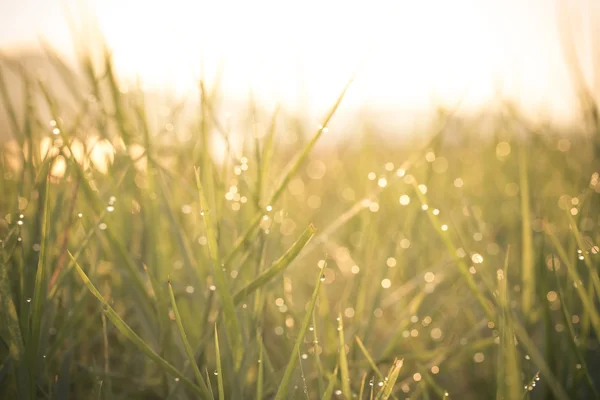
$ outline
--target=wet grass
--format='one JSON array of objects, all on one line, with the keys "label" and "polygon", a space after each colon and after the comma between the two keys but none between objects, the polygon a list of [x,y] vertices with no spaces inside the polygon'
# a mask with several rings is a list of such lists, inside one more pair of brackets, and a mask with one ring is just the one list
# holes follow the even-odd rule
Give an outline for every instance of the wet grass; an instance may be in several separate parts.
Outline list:
[{"label": "wet grass", "polygon": [[[337,398],[454,399],[593,398],[598,396],[599,275],[599,176],[592,138],[544,123],[532,124],[507,106],[493,115],[460,118],[444,110],[426,131],[397,142],[368,127],[351,134],[329,132],[348,85],[315,129],[289,133],[295,122],[279,107],[268,111],[254,105],[234,116],[243,127],[242,136],[231,135],[218,104],[218,87],[200,86],[200,105],[192,120],[181,117],[177,106],[157,115],[148,108],[142,90],[122,92],[108,56],[99,70],[85,54],[81,61],[85,75],[74,75],[54,57],[69,90],[70,102],[22,68],[26,110],[22,113],[5,92],[1,98],[15,141],[3,144],[0,183],[0,397],[24,399],[203,398],[326,399]],[[223,155],[216,155],[209,145],[217,139],[229,143]],[[330,133],[343,137],[337,144],[321,145],[319,139]]]}]

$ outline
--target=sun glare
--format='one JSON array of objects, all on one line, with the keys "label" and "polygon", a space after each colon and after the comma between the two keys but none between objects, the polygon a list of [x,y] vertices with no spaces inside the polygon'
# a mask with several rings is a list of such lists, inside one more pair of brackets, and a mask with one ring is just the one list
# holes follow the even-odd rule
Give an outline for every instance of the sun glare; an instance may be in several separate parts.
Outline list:
[{"label": "sun glare", "polygon": [[565,110],[569,103],[569,86],[558,45],[556,19],[551,1],[531,0],[525,4],[519,1],[381,1],[368,2],[316,1],[293,2],[266,0],[244,1],[185,1],[157,2],[104,0],[95,2],[95,10],[101,28],[115,54],[115,61],[126,76],[139,75],[147,86],[171,87],[180,93],[194,89],[203,63],[205,76],[210,80],[223,67],[223,90],[231,96],[244,100],[250,89],[265,101],[280,100],[299,107],[320,108],[328,106],[355,69],[365,61],[349,100],[358,106],[366,105],[372,108],[398,106],[411,110],[425,108],[434,103],[456,104],[460,100],[467,106],[480,106],[494,98],[500,89],[507,96],[519,99],[526,107],[557,112]]},{"label": "sun glare", "polygon": [[[424,0],[420,1],[378,0],[363,2],[332,0],[283,1],[259,0],[187,1],[151,2],[139,0],[83,0],[87,14],[94,17],[113,55],[121,76],[129,80],[140,79],[146,89],[167,88],[181,94],[195,91],[201,74],[210,82],[222,72],[221,90],[232,103],[246,103],[250,91],[267,105],[281,100],[289,109],[321,111],[329,107],[354,71],[361,67],[354,85],[345,102],[350,107],[409,113],[429,110],[441,104],[471,109],[489,105],[499,94],[520,104],[526,111],[556,116],[569,114],[573,110],[575,95],[562,52],[558,21],[568,5],[581,16],[592,13],[587,8],[591,0],[453,0]],[[61,3],[76,18],[82,0],[26,0],[31,6],[18,8],[0,1],[0,15],[4,15],[6,24],[0,27],[0,47],[34,43],[41,35],[65,54],[71,48],[68,25],[60,15]],[[574,19],[575,30],[585,30],[585,23]],[[588,49],[579,49],[585,62]],[[580,35],[577,45],[587,45]]]}]

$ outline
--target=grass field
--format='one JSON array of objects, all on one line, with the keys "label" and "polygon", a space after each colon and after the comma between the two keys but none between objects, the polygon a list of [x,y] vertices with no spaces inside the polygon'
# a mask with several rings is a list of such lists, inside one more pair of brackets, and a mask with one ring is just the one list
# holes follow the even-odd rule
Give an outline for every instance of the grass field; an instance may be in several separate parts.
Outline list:
[{"label": "grass field", "polygon": [[[593,118],[568,129],[541,122],[533,124],[508,105],[490,117],[462,119],[443,109],[426,130],[396,142],[365,124],[332,145],[318,145],[344,98],[332,99],[332,110],[313,131],[300,130],[294,143],[290,140],[295,122],[283,111],[251,107],[234,117],[245,124],[243,144],[229,147],[223,159],[209,150],[215,138],[231,139],[223,114],[214,101],[219,87],[201,88],[200,105],[192,121],[179,117],[177,106],[162,115],[148,114],[142,91],[121,92],[109,57],[100,68],[83,56],[83,75],[79,81],[55,58],[54,63],[69,90],[68,101],[22,70],[25,106],[20,114],[0,75],[0,92],[15,141],[3,144],[0,180],[0,398],[7,399],[218,399],[542,399],[597,398],[600,380],[598,338],[600,332],[599,157]],[[45,100],[42,108],[31,100],[39,94]]]}]

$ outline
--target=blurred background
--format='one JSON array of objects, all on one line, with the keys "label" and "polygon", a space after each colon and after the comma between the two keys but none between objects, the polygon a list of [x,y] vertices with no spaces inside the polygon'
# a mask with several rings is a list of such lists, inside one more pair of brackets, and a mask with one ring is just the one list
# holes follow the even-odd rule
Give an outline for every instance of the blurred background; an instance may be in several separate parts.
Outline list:
[{"label": "blurred background", "polygon": [[146,2],[139,0],[26,0],[22,1],[0,0],[0,48],[5,56],[24,59],[44,70],[44,60],[40,48],[40,37],[74,64],[77,49],[98,41],[100,33],[112,53],[124,87],[140,81],[145,90],[169,92],[177,96],[193,93],[202,74],[209,83],[220,77],[225,106],[232,109],[247,102],[250,93],[267,108],[278,102],[307,121],[317,121],[353,73],[359,70],[356,81],[346,100],[346,112],[355,113],[359,110],[394,128],[412,126],[441,104],[469,112],[489,106],[500,97],[511,100],[533,119],[541,117],[557,122],[571,121],[577,112],[578,103],[569,58],[576,56],[579,70],[591,89],[598,89],[598,79],[591,73],[600,53],[596,51],[597,29],[592,23],[600,8],[599,3],[588,0],[461,0],[389,1],[349,2],[336,0],[295,2],[267,0],[245,1],[194,1]]}]

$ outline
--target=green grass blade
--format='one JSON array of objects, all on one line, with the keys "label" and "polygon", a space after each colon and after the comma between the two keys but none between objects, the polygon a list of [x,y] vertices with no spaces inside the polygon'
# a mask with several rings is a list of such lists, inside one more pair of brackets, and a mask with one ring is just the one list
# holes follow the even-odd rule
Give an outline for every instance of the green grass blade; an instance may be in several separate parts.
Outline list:
[{"label": "green grass blade", "polygon": [[200,205],[206,228],[206,233],[210,257],[213,265],[213,269],[217,286],[217,290],[220,296],[223,306],[227,336],[231,350],[234,355],[234,361],[236,368],[240,365],[243,353],[242,338],[233,298],[223,266],[221,265],[214,222],[209,207],[201,181],[199,168],[195,168],[196,181],[198,188],[200,201]]},{"label": "green grass blade", "polygon": [[345,342],[343,324],[343,320],[341,312],[338,315],[338,328],[339,350],[339,363],[341,371],[342,387],[342,392],[346,398],[351,398],[350,380],[347,357],[345,349]]},{"label": "green grass blade", "polygon": [[[494,320],[494,311],[485,297],[482,292],[477,286],[477,283],[471,274],[467,265],[461,258],[456,255],[457,248],[453,243],[447,232],[441,230],[441,224],[438,217],[434,215],[433,210],[429,209],[426,212],[434,229],[442,241],[445,245],[456,264],[469,289],[474,295],[483,309],[486,315],[490,320]],[[414,183],[415,192],[422,205],[428,204],[427,198],[425,194],[421,192],[416,181]]]},{"label": "green grass blade", "polygon": [[580,231],[575,220],[569,211],[565,212],[567,216],[572,233],[580,250],[581,250],[581,255],[588,270],[589,275],[597,295],[600,296],[600,278],[598,274],[598,270],[593,266],[590,258],[589,251],[587,251],[590,246],[585,244]]},{"label": "green grass blade", "polygon": [[383,380],[384,378],[379,369],[376,365],[373,359],[364,345],[358,336],[355,339],[361,351],[367,360],[369,364],[369,365],[378,378],[378,379]]},{"label": "green grass blade", "polygon": [[519,151],[519,167],[521,203],[521,236],[522,240],[521,245],[521,278],[522,288],[521,306],[524,315],[528,318],[532,308],[536,292],[535,285],[536,281],[535,274],[533,240],[533,231],[531,225],[530,194],[526,151],[521,144]]},{"label": "green grass blade", "polygon": [[[558,275],[554,269],[554,274],[556,282],[556,285],[559,296],[561,309],[563,316],[565,325],[567,326],[570,335],[570,339],[568,342],[571,349],[576,356],[579,363],[582,367],[582,371],[584,375],[586,382],[590,388],[595,397],[596,398],[600,398],[600,394],[597,390],[595,386],[586,362],[585,359],[577,342],[577,336],[578,336],[572,323],[572,317],[567,307],[562,286],[559,281]],[[555,260],[553,255],[553,263],[555,266]]]},{"label": "green grass blade", "polygon": [[307,309],[306,314],[303,320],[302,325],[295,342],[292,353],[287,364],[284,374],[276,394],[275,400],[282,400],[287,398],[292,378],[292,376],[296,366],[298,352],[300,347],[303,343],[306,333],[311,322],[312,314],[316,304],[320,289],[326,266],[324,266],[320,271],[311,300]]},{"label": "green grass blade", "polygon": [[333,373],[330,374],[329,379],[328,385],[322,397],[322,400],[330,400],[333,394],[334,389],[335,385],[337,382],[337,378],[338,366],[336,366],[333,372]]},{"label": "green grass blade", "polygon": [[0,337],[4,338],[8,346],[9,353],[14,361],[19,362],[24,354],[25,348],[18,317],[9,281],[8,270],[8,264],[4,262],[0,262],[0,308],[3,312],[0,312],[1,319],[0,320]]},{"label": "green grass blade", "polygon": [[[333,117],[339,107],[354,79],[353,75],[342,91],[338,98],[314,136],[292,164],[292,165],[282,177],[266,205],[273,205],[283,193],[290,181],[297,173],[299,169]],[[225,259],[225,264],[228,264],[242,248],[243,244],[247,242],[257,227],[260,223],[263,213],[260,211],[253,217],[252,221],[244,233],[234,243],[233,248]]]},{"label": "green grass blade", "polygon": [[46,297],[46,266],[47,250],[49,238],[49,226],[48,222],[49,212],[49,185],[46,181],[44,185],[44,206],[43,206],[41,246],[37,267],[34,291],[32,302],[31,326],[29,339],[27,344],[29,372],[30,370],[32,396],[34,397],[36,386],[33,382],[36,382],[38,355],[41,337],[41,329],[43,314],[43,307]]},{"label": "green grass blade", "polygon": [[390,398],[401,369],[403,365],[403,360],[395,360],[393,365],[385,381],[385,385],[380,392],[380,399],[386,400]]},{"label": "green grass blade", "polygon": [[500,313],[498,321],[498,325],[500,332],[500,339],[501,351],[498,352],[497,367],[498,372],[497,377],[497,384],[496,399],[518,400],[522,386],[522,381],[520,372],[519,357],[514,340],[514,330],[510,322],[510,302],[508,286],[510,248],[508,248],[505,257],[502,279],[498,279],[498,300],[500,307]]},{"label": "green grass blade", "polygon": [[258,369],[257,377],[256,396],[256,400],[261,400],[263,397],[264,375],[263,355],[264,353],[264,345],[261,337],[259,335],[259,356],[257,369]]},{"label": "green grass blade", "polygon": [[548,226],[546,226],[546,232],[549,236],[557,252],[559,257],[566,266],[569,278],[572,280],[577,293],[585,309],[589,316],[591,324],[595,331],[596,335],[600,336],[600,316],[592,298],[586,291],[584,284],[575,265],[573,265],[564,248],[556,236]]},{"label": "green grass blade", "polygon": [[517,337],[530,356],[532,361],[536,364],[539,369],[541,375],[545,380],[557,399],[560,400],[568,400],[569,398],[558,378],[554,375],[533,341],[529,336],[523,326],[517,321],[515,316],[512,316],[514,331]]},{"label": "green grass blade", "polygon": [[341,93],[320,126],[317,131],[308,143],[302,152],[298,155],[296,159],[280,179],[280,182],[274,191],[268,203],[272,205],[277,201],[291,180],[296,174],[323,133],[341,104],[347,92],[354,80],[354,76],[352,76],[343,89]]},{"label": "green grass blade", "polygon": [[179,370],[157,354],[152,348],[127,325],[108,303],[93,284],[74,258],[69,251],[69,256],[73,259],[75,268],[82,280],[89,290],[102,304],[105,313],[121,334],[141,351],[145,355],[152,360],[162,369],[177,380],[181,380],[187,388],[203,399],[205,395],[201,388],[196,385],[182,374]]},{"label": "green grass blade", "polygon": [[214,332],[215,347],[217,374],[219,400],[225,400],[225,395],[223,377],[223,372],[221,364],[221,356],[220,352],[218,334],[217,326],[215,323]]},{"label": "green grass blade", "polygon": [[364,389],[367,375],[366,371],[363,375],[361,382],[358,399],[360,399],[362,400],[364,395]]},{"label": "green grass blade", "polygon": [[202,376],[194,357],[194,353],[190,345],[185,332],[182,321],[175,299],[170,278],[168,279],[168,286],[169,296],[179,334],[184,346],[186,354],[188,357],[188,361],[191,366],[198,385],[201,389],[205,398],[210,398],[207,386]]},{"label": "green grass blade", "polygon": [[274,262],[270,268],[264,271],[256,278],[235,294],[233,301],[235,305],[239,305],[245,298],[256,290],[262,287],[268,283],[287,268],[311,239],[316,231],[316,229],[312,224],[307,228],[306,228],[298,240],[289,248],[287,252]]}]

